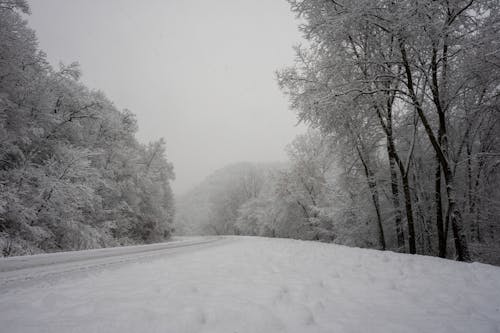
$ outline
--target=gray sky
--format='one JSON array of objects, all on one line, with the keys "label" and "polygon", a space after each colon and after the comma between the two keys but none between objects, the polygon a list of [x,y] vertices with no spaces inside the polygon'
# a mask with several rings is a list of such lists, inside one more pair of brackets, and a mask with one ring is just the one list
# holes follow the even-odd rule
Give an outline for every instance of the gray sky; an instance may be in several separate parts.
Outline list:
[{"label": "gray sky", "polygon": [[215,170],[227,164],[240,161],[276,161],[285,159],[284,146],[305,129],[297,126],[293,112],[288,110],[286,97],[280,92],[275,81],[274,71],[292,63],[293,57],[292,45],[300,41],[297,23],[285,0],[147,0],[30,0],[32,14],[28,19],[31,27],[37,31],[40,45],[52,63],[79,61],[83,71],[83,81],[91,88],[103,90],[118,107],[131,109],[137,116],[139,123],[139,139],[144,142],[163,137],[167,140],[167,158],[174,164],[177,180],[172,184],[175,193],[181,194]]}]

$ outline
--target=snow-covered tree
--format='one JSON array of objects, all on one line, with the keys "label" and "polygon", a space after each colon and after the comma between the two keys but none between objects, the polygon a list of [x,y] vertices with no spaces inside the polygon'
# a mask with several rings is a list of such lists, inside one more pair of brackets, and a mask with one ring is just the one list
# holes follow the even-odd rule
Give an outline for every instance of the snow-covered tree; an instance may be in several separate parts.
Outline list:
[{"label": "snow-covered tree", "polygon": [[[482,227],[474,213],[477,204],[473,202],[483,196],[472,180],[485,165],[497,165],[497,149],[491,144],[498,139],[498,134],[492,135],[492,129],[497,127],[499,70],[498,61],[499,2],[485,0],[443,1],[371,1],[365,0],[339,1],[290,0],[291,8],[303,21],[301,28],[307,41],[306,46],[297,48],[297,65],[279,72],[279,84],[290,97],[292,107],[297,111],[299,119],[335,138],[363,166],[379,225],[384,225],[381,216],[392,216],[394,223],[395,248],[401,250],[405,248],[411,253],[418,252],[448,256],[447,238],[450,230],[453,237],[456,258],[470,261],[471,255],[468,243],[478,239],[472,234]],[[380,194],[385,193],[392,207],[380,202]],[[490,173],[489,181],[495,183],[499,180]],[[488,193],[498,199],[498,190]],[[384,240],[379,227],[379,244]],[[400,222],[406,218],[406,227]]]},{"label": "snow-covered tree", "polygon": [[78,81],[81,74],[77,63],[62,65],[56,70],[47,64],[44,53],[38,49],[35,33],[26,24],[21,15],[30,13],[26,1],[0,0],[0,151],[0,247],[3,255],[9,255],[58,250],[91,248],[124,243],[157,241],[170,237],[174,211],[170,182],[173,178],[173,167],[165,158],[165,142],[161,140],[147,145],[140,145],[134,137],[138,127],[132,112],[126,110],[120,111],[100,92],[91,91]]}]

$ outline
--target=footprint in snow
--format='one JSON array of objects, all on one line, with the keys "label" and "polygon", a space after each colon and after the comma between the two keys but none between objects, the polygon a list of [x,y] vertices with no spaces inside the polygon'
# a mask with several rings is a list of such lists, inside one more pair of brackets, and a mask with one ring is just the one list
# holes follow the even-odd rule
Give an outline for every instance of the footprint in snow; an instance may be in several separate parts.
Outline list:
[{"label": "footprint in snow", "polygon": [[317,324],[316,323],[313,313],[309,310],[308,309],[306,315],[305,320],[305,324],[308,326]]},{"label": "footprint in snow", "polygon": [[288,287],[284,286],[282,287],[281,287],[277,294],[275,298],[275,303],[280,302],[288,301],[290,297]]},{"label": "footprint in snow", "polygon": [[317,311],[321,311],[325,309],[325,306],[323,302],[322,301],[318,301],[314,306],[314,309]]},{"label": "footprint in snow", "polygon": [[330,277],[337,279],[341,277],[339,273],[338,272],[334,272],[330,274]]},{"label": "footprint in snow", "polygon": [[200,325],[204,325],[206,324],[208,320],[206,312],[201,308],[197,307],[189,307],[184,309],[185,320],[192,323],[196,323]]}]

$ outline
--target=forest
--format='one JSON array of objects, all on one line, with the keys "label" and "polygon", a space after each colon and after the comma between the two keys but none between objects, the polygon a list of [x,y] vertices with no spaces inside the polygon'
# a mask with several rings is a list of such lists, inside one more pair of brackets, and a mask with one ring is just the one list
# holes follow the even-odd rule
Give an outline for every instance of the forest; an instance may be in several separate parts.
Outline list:
[{"label": "forest", "polygon": [[174,203],[170,183],[174,179],[173,166],[165,158],[165,143],[163,139],[143,145],[135,138],[138,127],[134,114],[128,110],[118,110],[102,92],[90,90],[78,81],[81,75],[78,63],[62,64],[57,68],[50,66],[44,53],[38,47],[35,32],[28,27],[23,15],[29,14],[29,7],[24,0],[0,0],[0,255],[8,256],[162,241],[170,237],[174,212]]},{"label": "forest", "polygon": [[293,48],[295,61],[276,70],[276,82],[300,122],[308,126],[308,131],[296,137],[286,148],[288,161],[272,163],[240,162],[217,170],[190,191],[175,200],[170,184],[174,179],[173,165],[168,160],[163,138],[145,145],[137,140],[138,123],[133,112],[119,109],[102,92],[89,89],[80,80],[81,73],[78,63],[62,64],[56,69],[49,64],[25,18],[30,10],[25,0],[0,0],[0,247],[2,256],[157,242],[169,239],[171,235],[243,235],[302,239],[466,261],[477,261],[500,265],[500,38],[500,2],[493,0],[350,0],[287,0],[300,25],[303,41]]},{"label": "forest", "polygon": [[234,165],[217,171],[198,187],[179,200],[179,220],[187,233],[235,234],[298,238],[467,261],[471,260],[499,264],[500,252],[500,121],[499,102],[500,64],[499,41],[500,17],[498,1],[433,1],[427,0],[411,1],[361,0],[345,1],[289,0],[291,9],[302,22],[303,44],[295,47],[296,63],[277,71],[277,80],[299,120],[310,127],[309,132],[296,138],[288,147],[289,163],[265,167],[249,164]]}]

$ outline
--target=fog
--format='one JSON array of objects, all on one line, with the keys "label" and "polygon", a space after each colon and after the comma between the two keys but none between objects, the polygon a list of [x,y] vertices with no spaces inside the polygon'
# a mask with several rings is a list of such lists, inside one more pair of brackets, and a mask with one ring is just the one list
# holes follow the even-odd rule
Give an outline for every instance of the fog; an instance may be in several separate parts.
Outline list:
[{"label": "fog", "polygon": [[286,98],[277,87],[274,71],[294,61],[292,46],[300,41],[297,23],[286,2],[279,0],[245,1],[241,0],[197,1],[148,1],[114,0],[101,1],[91,0],[34,0],[30,2],[32,14],[28,17],[29,25],[37,31],[40,48],[46,52],[51,63],[79,61],[83,72],[82,81],[91,88],[103,90],[118,107],[131,109],[137,116],[139,124],[138,138],[144,142],[164,137],[167,143],[167,157],[175,166],[176,180],[172,183],[175,194],[182,194],[213,171],[230,163],[241,161],[267,162],[285,159],[284,147],[299,133],[304,132],[304,128],[296,125],[295,115],[289,110]]}]

